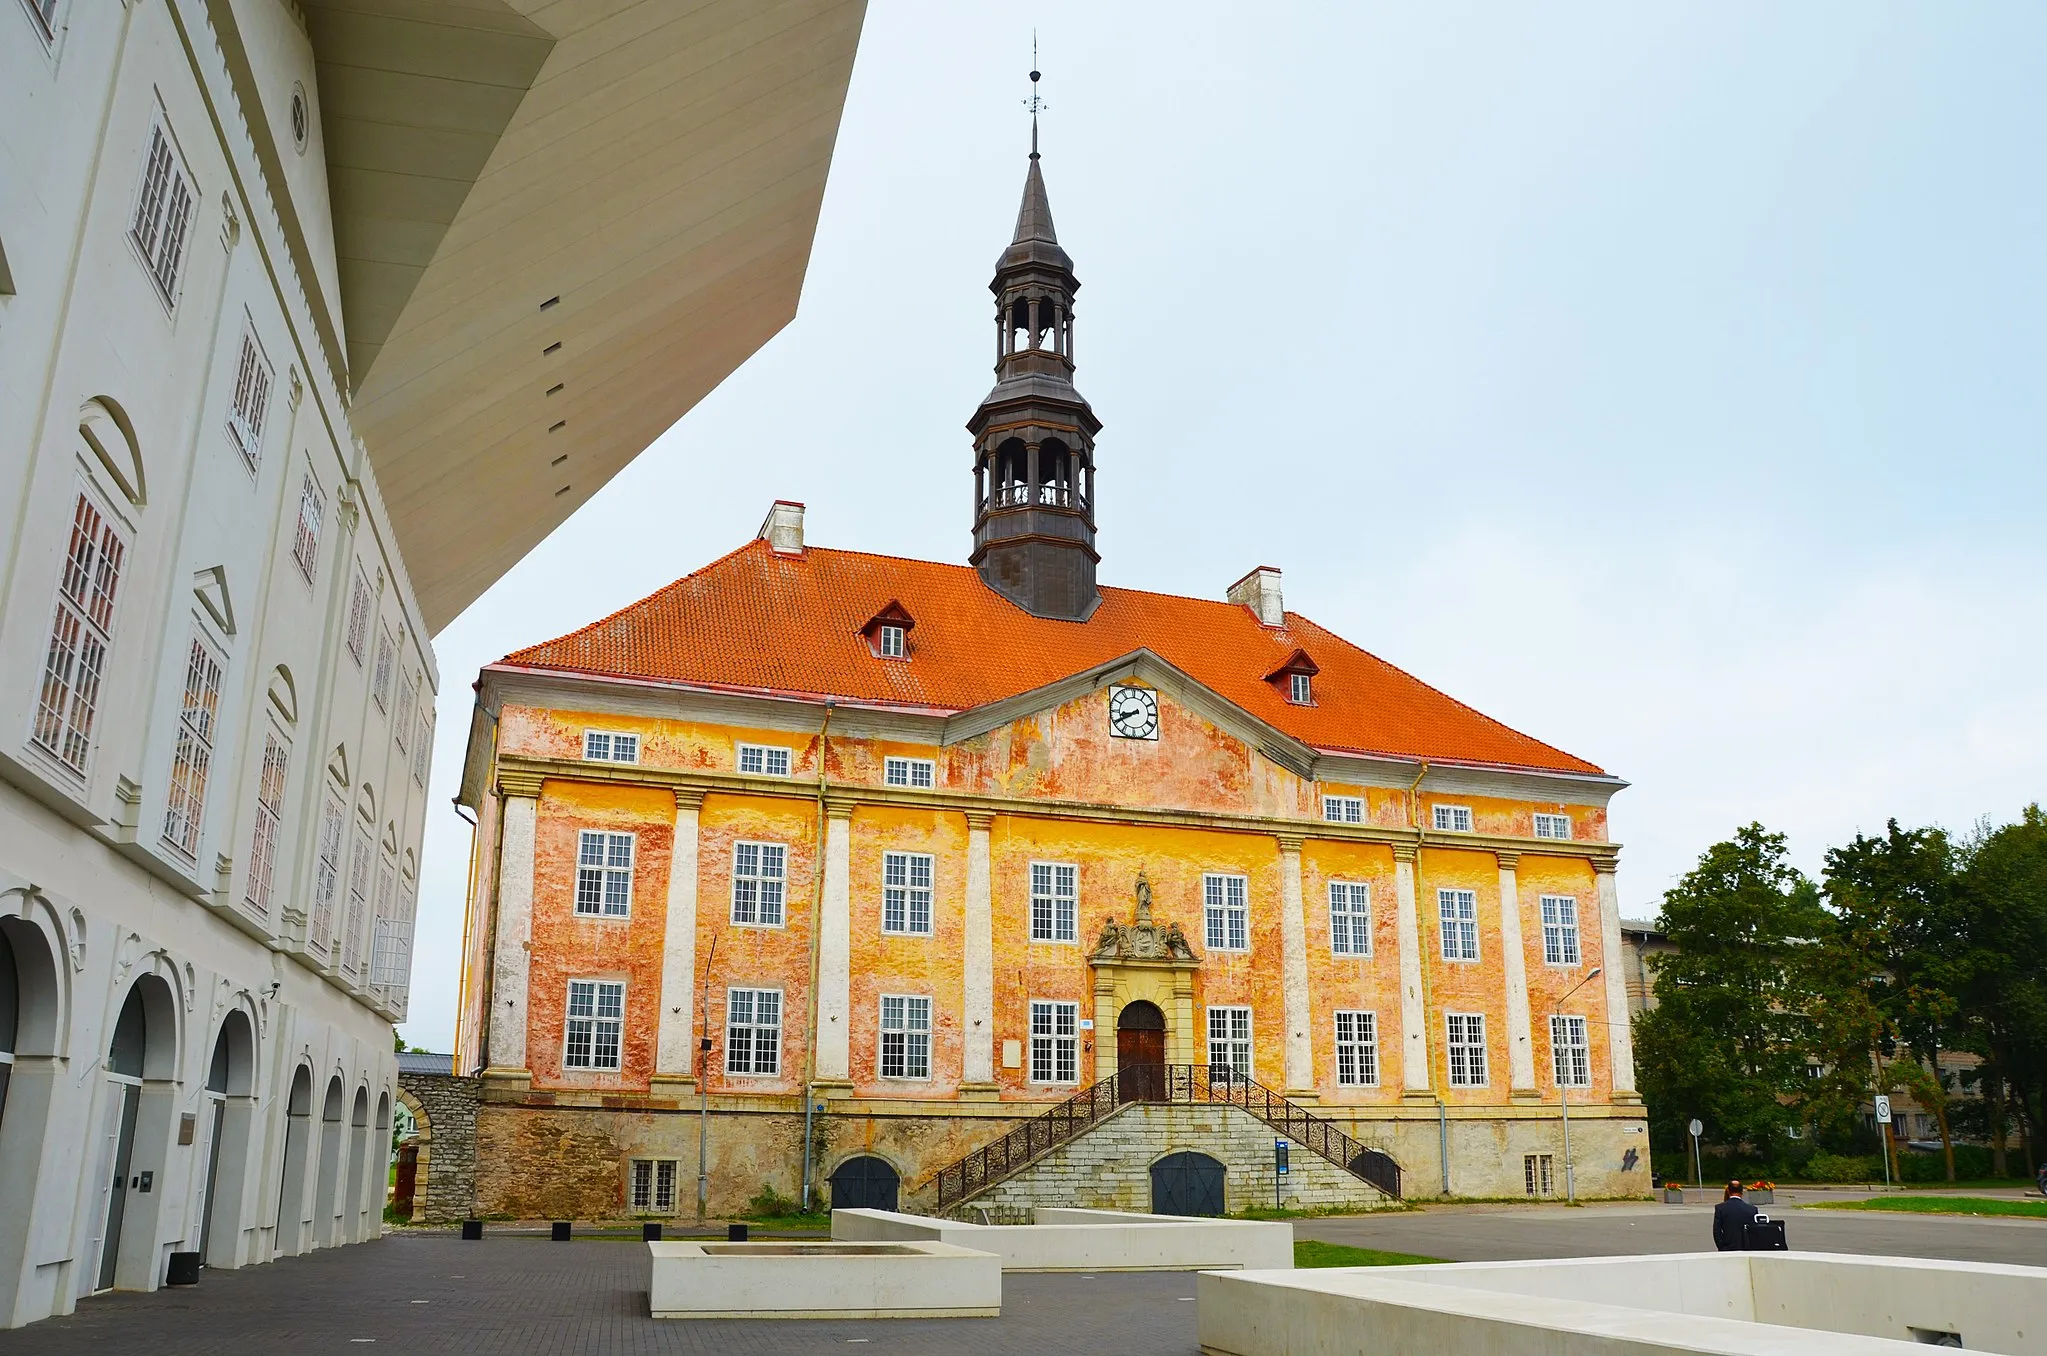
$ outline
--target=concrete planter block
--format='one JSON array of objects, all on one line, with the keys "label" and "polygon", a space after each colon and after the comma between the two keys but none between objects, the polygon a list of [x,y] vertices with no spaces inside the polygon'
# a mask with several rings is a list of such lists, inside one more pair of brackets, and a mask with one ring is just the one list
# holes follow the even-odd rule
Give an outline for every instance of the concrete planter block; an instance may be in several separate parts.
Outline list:
[{"label": "concrete planter block", "polygon": [[647,1242],[650,1259],[650,1309],[654,1318],[814,1318],[999,1317],[1001,1298],[1001,1263],[995,1255],[939,1242],[831,1242]]},{"label": "concrete planter block", "polygon": [[834,1210],[832,1220],[833,1239],[873,1241],[929,1240],[996,1254],[1004,1271],[1157,1271],[1229,1269],[1290,1269],[1293,1264],[1293,1226],[1283,1222],[1257,1222],[1077,1209],[1038,1208],[1031,1224],[974,1224],[868,1209]]}]

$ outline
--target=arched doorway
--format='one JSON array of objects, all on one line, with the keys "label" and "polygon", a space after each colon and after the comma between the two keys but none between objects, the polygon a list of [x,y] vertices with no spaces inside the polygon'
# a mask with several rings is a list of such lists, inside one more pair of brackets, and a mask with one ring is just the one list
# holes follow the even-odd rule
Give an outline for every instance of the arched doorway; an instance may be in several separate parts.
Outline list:
[{"label": "arched doorway", "polygon": [[1166,1031],[1164,1015],[1157,1005],[1142,999],[1125,1004],[1118,1015],[1117,1032],[1117,1060],[1119,1100],[1156,1102],[1165,1100],[1165,1045]]},{"label": "arched doorway", "polygon": [[343,1081],[337,1076],[330,1079],[323,1101],[319,1142],[312,1247],[336,1246],[340,1241],[336,1227],[341,1187],[345,1101]]},{"label": "arched doorway", "polygon": [[97,1132],[99,1199],[91,1265],[84,1269],[84,1290],[108,1290],[121,1278],[132,1288],[147,1288],[154,1279],[155,1249],[145,1241],[128,1269],[122,1266],[123,1231],[145,1196],[155,1196],[161,1164],[136,1162],[138,1127],[143,1111],[145,1078],[160,1085],[151,1102],[159,1114],[169,1112],[162,1100],[174,1063],[174,1000],[165,981],[158,975],[143,975],[131,986],[115,1021],[104,1066],[102,1116]]},{"label": "arched doorway", "polygon": [[[39,916],[40,907],[22,909],[18,896],[0,896],[0,904],[22,911],[0,918],[0,1040],[6,1051],[0,1058],[0,1222],[0,1231],[13,1226],[17,1240],[24,1235],[41,1193],[75,1197],[78,1181],[45,1174],[46,1150],[55,1155],[76,1152],[71,1145],[48,1143],[53,1107],[76,1074],[60,1078],[60,1067],[73,1061],[58,1059],[66,1026],[64,972],[68,969],[61,932]],[[14,1281],[0,1281],[0,1295],[12,1295]]]},{"label": "arched doorway", "polygon": [[390,1169],[394,1159],[391,1101],[389,1090],[380,1092],[368,1139],[367,1160],[371,1167],[371,1178],[366,1195],[362,1199],[362,1225],[358,1233],[359,1240],[379,1236],[389,1188]]},{"label": "arched doorway", "polygon": [[1195,1216],[1219,1216],[1225,1213],[1225,1166],[1209,1155],[1192,1151],[1182,1151],[1165,1156],[1151,1165],[1151,1211],[1156,1214]]},{"label": "arched doorway", "polygon": [[275,1253],[290,1256],[304,1251],[310,1246],[309,1220],[306,1216],[307,1180],[311,1134],[312,1072],[308,1065],[300,1064],[295,1071],[286,1104],[286,1130],[276,1229]]},{"label": "arched doorway", "polygon": [[[234,1265],[250,1129],[254,1058],[254,1034],[246,1013],[236,1008],[227,1015],[218,1031],[209,1065],[204,1102],[208,1132],[199,1242],[202,1265]],[[229,1199],[220,1201],[224,1190]]]},{"label": "arched doorway", "polygon": [[870,1154],[847,1159],[830,1176],[832,1209],[864,1208],[895,1211],[898,1205],[900,1182],[898,1172],[885,1160]]}]

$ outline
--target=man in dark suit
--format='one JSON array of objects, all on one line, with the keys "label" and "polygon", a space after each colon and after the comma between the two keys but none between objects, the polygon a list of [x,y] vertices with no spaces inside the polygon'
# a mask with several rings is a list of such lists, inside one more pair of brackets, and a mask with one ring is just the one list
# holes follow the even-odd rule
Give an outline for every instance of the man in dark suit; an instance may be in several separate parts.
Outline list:
[{"label": "man in dark suit", "polygon": [[1713,1237],[1717,1249],[1721,1251],[1738,1251],[1745,1249],[1745,1232],[1749,1223],[1755,1219],[1759,1211],[1744,1198],[1742,1182],[1737,1180],[1729,1182],[1723,1201],[1714,1208]]}]

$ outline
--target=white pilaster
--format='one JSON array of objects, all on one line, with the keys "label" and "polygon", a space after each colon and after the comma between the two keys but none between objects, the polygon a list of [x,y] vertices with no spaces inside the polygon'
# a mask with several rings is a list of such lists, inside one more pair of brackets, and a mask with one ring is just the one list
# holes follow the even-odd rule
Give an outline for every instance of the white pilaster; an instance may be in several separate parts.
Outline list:
[{"label": "white pilaster", "polygon": [[851,803],[828,803],[818,955],[818,1016],[816,1076],[819,1081],[844,1082],[850,1077],[850,835]]},{"label": "white pilaster", "polygon": [[697,986],[694,963],[698,905],[700,812],[704,793],[677,788],[675,792],[676,806],[664,928],[661,1003],[654,1079],[659,1082],[684,1083],[692,1081],[696,1048],[694,1000]]},{"label": "white pilaster", "polygon": [[992,926],[991,812],[969,811],[966,816],[969,829],[964,916],[963,996],[963,1090],[994,1091],[994,968]]},{"label": "white pilaster", "polygon": [[1616,878],[1617,863],[1610,859],[1594,862],[1600,913],[1602,960],[1605,996],[1606,1026],[1609,1047],[1611,1089],[1616,1100],[1638,1100],[1632,1054],[1631,1014],[1628,1005],[1622,959],[1621,923]]},{"label": "white pilaster", "polygon": [[1421,941],[1415,874],[1416,849],[1410,846],[1394,847],[1397,906],[1397,939],[1400,973],[1403,1089],[1407,1093],[1429,1093],[1431,1082],[1425,1008],[1422,994]]},{"label": "white pilaster", "polygon": [[1497,853],[1507,1031],[1510,1061],[1510,1096],[1534,1096],[1537,1090],[1531,1034],[1531,1007],[1526,968],[1526,951],[1518,900],[1517,872],[1518,853]]},{"label": "white pilaster", "polygon": [[1313,1098],[1315,1087],[1313,1070],[1306,928],[1304,912],[1301,854],[1303,839],[1284,835],[1278,839],[1281,865],[1281,930],[1283,971],[1285,1095],[1293,1099]]},{"label": "white pilaster", "polygon": [[496,942],[494,951],[487,1076],[529,1078],[527,1053],[528,995],[538,796],[542,785],[539,776],[500,777],[500,794],[505,796],[499,854]]}]

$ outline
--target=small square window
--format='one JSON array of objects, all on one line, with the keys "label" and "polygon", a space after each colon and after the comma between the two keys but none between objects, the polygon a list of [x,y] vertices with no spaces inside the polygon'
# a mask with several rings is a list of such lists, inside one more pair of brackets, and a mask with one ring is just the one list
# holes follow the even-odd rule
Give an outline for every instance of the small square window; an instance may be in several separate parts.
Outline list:
[{"label": "small square window", "polygon": [[928,789],[935,785],[935,764],[933,760],[890,757],[885,760],[885,785],[892,786]]},{"label": "small square window", "polygon": [[1569,841],[1572,836],[1571,821],[1567,815],[1536,813],[1533,818],[1534,837],[1540,839]]},{"label": "small square window", "polygon": [[882,625],[878,631],[878,651],[881,657],[890,658],[904,658],[906,653],[906,633],[903,627],[895,625]]},{"label": "small square window", "polygon": [[1305,705],[1312,703],[1311,676],[1305,673],[1294,673],[1289,676],[1289,696],[1292,703]]},{"label": "small square window", "polygon": [[1323,811],[1326,822],[1357,824],[1364,822],[1364,800],[1360,797],[1334,796],[1324,795],[1323,800]]},{"label": "small square window", "polygon": [[737,754],[737,763],[739,772],[778,777],[789,777],[791,773],[791,750],[784,748],[746,744],[739,744]]},{"label": "small square window", "polygon": [[631,764],[637,762],[638,734],[589,730],[584,735],[584,760],[589,761],[605,761]]},{"label": "small square window", "polygon": [[1472,810],[1465,806],[1436,804],[1432,807],[1433,825],[1436,830],[1446,832],[1469,833],[1473,828]]}]

